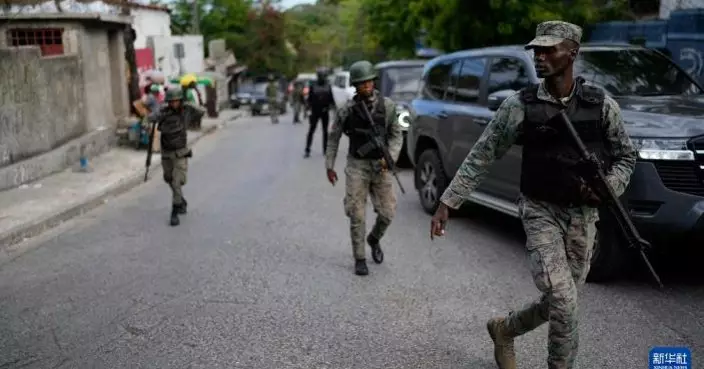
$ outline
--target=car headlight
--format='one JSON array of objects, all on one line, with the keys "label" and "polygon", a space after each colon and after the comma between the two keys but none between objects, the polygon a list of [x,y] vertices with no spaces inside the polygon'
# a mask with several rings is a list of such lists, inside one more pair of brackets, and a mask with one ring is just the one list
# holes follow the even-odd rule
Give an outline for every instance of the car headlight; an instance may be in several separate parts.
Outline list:
[{"label": "car headlight", "polygon": [[411,120],[410,112],[406,110],[398,110],[397,113],[397,120],[399,124],[402,128],[407,128],[410,126]]},{"label": "car headlight", "polygon": [[637,149],[639,157],[646,160],[663,160],[686,161],[693,161],[696,159],[693,151],[687,149],[686,141],[681,139],[660,139],[634,138],[633,142]]}]

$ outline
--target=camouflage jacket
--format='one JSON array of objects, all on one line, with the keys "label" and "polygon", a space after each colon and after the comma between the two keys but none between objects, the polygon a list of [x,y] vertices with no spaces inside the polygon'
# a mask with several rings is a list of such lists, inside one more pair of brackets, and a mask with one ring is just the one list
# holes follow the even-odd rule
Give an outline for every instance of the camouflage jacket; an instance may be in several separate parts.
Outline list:
[{"label": "camouflage jacket", "polygon": [[[190,122],[195,121],[203,117],[206,112],[205,109],[195,104],[183,101],[182,103],[183,107],[182,118],[184,119],[180,120],[186,124]],[[177,113],[172,109],[165,103],[157,110],[148,116],[148,121],[157,123],[159,125],[172,115]]]},{"label": "camouflage jacket", "polygon": [[266,94],[267,98],[271,100],[277,98],[277,94],[278,90],[277,85],[275,82],[269,82],[266,88]]},{"label": "camouflage jacket", "polygon": [[[401,150],[403,142],[403,137],[402,128],[396,116],[396,105],[391,99],[381,96],[378,91],[374,91],[372,98],[373,103],[379,98],[383,98],[386,117],[386,125],[388,137],[388,149],[391,156],[394,161],[398,160]],[[337,156],[340,140],[342,136],[344,126],[356,101],[353,99],[348,102],[336,112],[331,133],[329,135],[326,150],[326,169],[333,169]]]},{"label": "camouflage jacket", "polygon": [[[524,106],[520,99],[520,94],[516,93],[504,101],[497,111],[493,119],[488,125],[463,162],[449,186],[442,195],[440,201],[449,207],[455,209],[459,208],[481,181],[494,161],[501,158],[513,145],[518,137],[525,115]],[[602,112],[602,117],[607,128],[606,137],[614,160],[606,179],[618,197],[623,193],[629,182],[637,157],[637,153],[634,146],[625,130],[619,105],[610,97],[606,96]],[[571,95],[558,101],[548,92],[543,83],[540,84],[537,95],[538,99],[560,104],[566,106],[572,97]]]}]

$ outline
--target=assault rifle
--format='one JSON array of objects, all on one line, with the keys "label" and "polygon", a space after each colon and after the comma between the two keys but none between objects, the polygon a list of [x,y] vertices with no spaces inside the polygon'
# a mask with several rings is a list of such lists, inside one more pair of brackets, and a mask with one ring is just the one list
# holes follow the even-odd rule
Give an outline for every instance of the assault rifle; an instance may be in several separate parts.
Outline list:
[{"label": "assault rifle", "polygon": [[649,271],[660,288],[664,287],[658,275],[651,264],[644,251],[651,249],[651,244],[640,236],[638,231],[632,221],[629,214],[606,180],[606,176],[599,160],[592,154],[587,149],[564,110],[550,119],[556,119],[565,126],[574,146],[582,160],[581,166],[583,174],[583,178],[592,191],[605,203],[612,214],[620,229],[628,247],[632,249],[637,249]]},{"label": "assault rifle", "polygon": [[148,181],[148,177],[153,151],[153,145],[155,137],[155,133],[157,129],[157,122],[155,122],[151,124],[152,129],[150,133],[149,144],[148,143],[146,162],[146,168],[144,178],[144,182]]},{"label": "assault rifle", "polygon": [[[371,128],[367,134],[371,140],[371,146],[382,151],[387,167],[396,180],[402,193],[405,194],[405,190],[397,174],[395,164],[386,145],[383,141],[378,126],[374,121],[365,103],[360,101],[357,105],[360,106],[365,114],[367,120],[370,124]],[[363,146],[359,151],[364,151],[365,147]]]}]

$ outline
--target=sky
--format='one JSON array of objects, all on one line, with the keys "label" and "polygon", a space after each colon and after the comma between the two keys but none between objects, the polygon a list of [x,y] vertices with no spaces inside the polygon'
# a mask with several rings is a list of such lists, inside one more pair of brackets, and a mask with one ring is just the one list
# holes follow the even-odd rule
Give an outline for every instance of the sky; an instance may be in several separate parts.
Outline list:
[{"label": "sky", "polygon": [[300,4],[309,3],[313,3],[316,1],[314,0],[282,0],[281,5],[285,8],[289,8],[296,5]]}]

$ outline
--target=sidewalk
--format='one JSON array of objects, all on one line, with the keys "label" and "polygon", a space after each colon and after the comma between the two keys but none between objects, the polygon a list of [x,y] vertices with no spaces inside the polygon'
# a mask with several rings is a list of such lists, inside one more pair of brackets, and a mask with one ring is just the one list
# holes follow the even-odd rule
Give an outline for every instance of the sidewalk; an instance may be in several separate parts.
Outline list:
[{"label": "sidewalk", "polygon": [[[76,172],[77,165],[64,171],[16,188],[0,192],[0,249],[21,242],[25,239],[34,236],[67,220],[82,214],[104,203],[104,199],[127,191],[144,182],[146,150],[136,150],[129,148],[116,147],[106,153],[92,159],[89,163],[90,172]],[[188,144],[192,145],[202,138],[240,117],[242,111],[232,110],[221,111],[218,119],[203,118],[201,131],[188,131]],[[149,179],[155,179],[154,173],[161,165],[159,153],[153,153]]]}]

